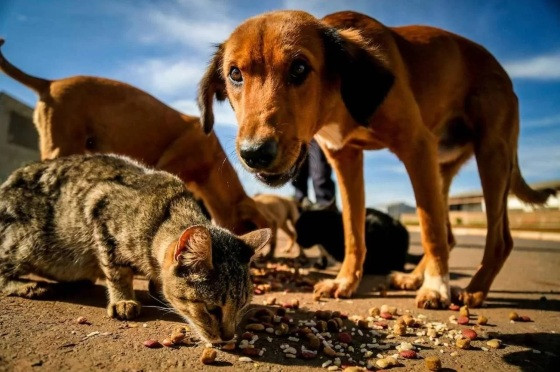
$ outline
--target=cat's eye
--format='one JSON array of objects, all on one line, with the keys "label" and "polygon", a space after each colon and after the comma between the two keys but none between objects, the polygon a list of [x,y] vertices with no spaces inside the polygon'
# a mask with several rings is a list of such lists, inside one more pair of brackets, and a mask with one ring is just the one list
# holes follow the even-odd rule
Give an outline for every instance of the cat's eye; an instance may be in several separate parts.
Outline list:
[{"label": "cat's eye", "polygon": [[212,315],[218,319],[221,319],[222,317],[222,310],[220,306],[210,305],[206,305],[206,309],[208,313]]}]

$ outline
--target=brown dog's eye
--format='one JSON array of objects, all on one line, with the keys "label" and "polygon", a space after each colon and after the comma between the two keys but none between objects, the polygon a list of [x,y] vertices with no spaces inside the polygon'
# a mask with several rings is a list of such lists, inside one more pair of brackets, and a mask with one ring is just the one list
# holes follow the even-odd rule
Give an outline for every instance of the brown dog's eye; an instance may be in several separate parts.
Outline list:
[{"label": "brown dog's eye", "polygon": [[236,67],[232,67],[230,70],[229,75],[230,80],[235,84],[238,85],[243,82],[243,78],[240,70]]},{"label": "brown dog's eye", "polygon": [[289,79],[290,83],[297,85],[302,84],[305,79],[310,71],[310,68],[306,61],[299,59],[295,59],[292,63],[290,67],[289,75]]}]

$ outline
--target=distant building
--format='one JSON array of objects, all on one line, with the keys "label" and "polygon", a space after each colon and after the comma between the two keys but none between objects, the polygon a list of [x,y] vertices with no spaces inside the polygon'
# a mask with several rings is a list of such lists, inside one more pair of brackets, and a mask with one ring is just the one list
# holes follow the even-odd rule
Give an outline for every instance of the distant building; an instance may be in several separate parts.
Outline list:
[{"label": "distant building", "polygon": [[27,163],[40,159],[39,147],[39,138],[38,133],[33,123],[33,109],[25,104],[3,92],[0,92],[0,182],[4,181],[12,171]]},{"label": "distant building", "polygon": [[410,213],[414,213],[416,212],[416,208],[407,204],[402,202],[397,202],[399,203],[388,204],[386,207],[387,214],[396,219],[400,219],[401,215],[403,214]]},{"label": "distant building", "polygon": [[[560,180],[554,180],[552,181],[534,183],[529,186],[536,190],[553,189],[557,192],[556,197],[549,198],[548,203],[544,206],[536,206],[522,202],[522,201],[512,194],[508,195],[508,211],[522,211],[529,212],[536,209],[543,210],[541,209],[560,210],[560,204],[558,196],[558,192],[560,189]],[[457,194],[449,197],[449,211],[470,211],[474,212],[481,211],[485,211],[485,206],[482,191],[476,191]]]}]

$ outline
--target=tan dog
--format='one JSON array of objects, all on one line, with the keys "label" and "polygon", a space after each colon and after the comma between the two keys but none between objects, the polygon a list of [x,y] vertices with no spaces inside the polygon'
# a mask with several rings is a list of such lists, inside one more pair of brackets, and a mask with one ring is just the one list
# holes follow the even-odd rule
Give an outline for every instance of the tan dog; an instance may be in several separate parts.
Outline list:
[{"label": "tan dog", "polygon": [[[134,87],[121,82],[97,77],[79,76],[50,81],[27,75],[8,62],[0,52],[0,69],[11,77],[32,89],[40,96],[34,112],[34,121],[40,136],[40,151],[42,160],[73,154],[92,153],[115,153],[129,156],[145,163],[178,175],[197,196],[202,198],[217,224],[240,234],[262,227],[266,227],[266,221],[257,209],[254,202],[245,192],[234,170],[215,135],[206,136],[200,127],[198,118],[185,115],[169,107],[150,95]],[[1,38],[0,45],[4,42]]]},{"label": "tan dog", "polygon": [[391,279],[398,288],[415,289],[421,286],[416,298],[418,307],[446,307],[450,301],[448,260],[450,247],[454,244],[447,217],[447,197],[452,178],[469,157],[475,154],[484,194],[488,224],[486,247],[481,266],[466,289],[457,293],[458,299],[470,306],[481,306],[494,279],[514,246],[509,232],[506,200],[509,189],[522,200],[532,203],[544,203],[550,193],[533,191],[523,179],[518,166],[517,145],[519,126],[518,102],[508,75],[491,54],[482,47],[466,39],[443,30],[423,26],[387,27],[367,16],[353,12],[340,12],[318,19],[302,11],[278,11],[251,18],[239,26],[218,49],[200,85],[199,100],[205,130],[210,131],[213,123],[212,100],[229,98],[239,124],[237,149],[246,166],[261,180],[271,185],[283,184],[294,175],[305,154],[307,144],[315,136],[335,169],[341,194],[345,237],[345,258],[336,279],[319,283],[315,286],[315,295],[351,296],[361,280],[366,247],[364,237],[365,202],[363,172],[363,150],[388,148],[403,162],[411,180],[417,204],[425,258],[411,275],[397,274]]},{"label": "tan dog", "polygon": [[[277,243],[277,232],[279,228],[288,236],[289,242],[286,247],[285,251],[290,252],[297,238],[297,234],[295,228],[295,224],[299,216],[299,212],[296,203],[291,199],[277,195],[271,194],[258,194],[252,197],[257,207],[262,214],[269,222],[269,226],[272,231],[272,236],[270,240],[270,250],[266,256],[271,259],[274,255]],[[301,249],[299,254],[302,254]]]}]

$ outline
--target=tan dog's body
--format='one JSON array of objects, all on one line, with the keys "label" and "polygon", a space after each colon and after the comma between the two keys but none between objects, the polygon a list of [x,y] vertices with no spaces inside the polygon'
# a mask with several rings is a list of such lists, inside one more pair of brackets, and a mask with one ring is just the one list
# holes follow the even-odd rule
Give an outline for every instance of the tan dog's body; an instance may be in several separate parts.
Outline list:
[{"label": "tan dog's body", "polygon": [[269,222],[269,226],[272,230],[272,236],[270,240],[270,250],[267,256],[273,258],[277,243],[277,230],[280,229],[287,235],[290,240],[286,247],[286,252],[290,251],[297,238],[297,234],[295,228],[295,224],[299,216],[299,212],[296,203],[291,199],[277,195],[271,194],[258,194],[252,197],[257,207],[262,214]]},{"label": "tan dog's body", "polygon": [[51,81],[27,75],[9,63],[0,53],[0,70],[38,93],[39,99],[34,112],[34,121],[39,133],[41,159],[50,159],[71,154],[96,153],[115,153],[129,156],[146,164],[178,175],[197,196],[203,199],[210,213],[218,225],[228,228],[239,234],[247,232],[256,227],[265,227],[266,223],[253,201],[245,192],[234,170],[215,135],[206,136],[200,127],[198,118],[184,115],[166,105],[147,93],[125,83],[97,77],[79,76]]},{"label": "tan dog's body", "polygon": [[239,122],[237,145],[240,156],[260,180],[275,186],[287,181],[297,170],[308,142],[315,136],[336,172],[341,195],[345,236],[345,259],[336,279],[319,283],[315,286],[316,295],[351,296],[361,280],[365,249],[364,231],[365,203],[363,172],[363,150],[388,148],[402,161],[411,179],[421,225],[424,259],[411,275],[397,274],[392,277],[393,286],[409,289],[420,288],[415,299],[419,307],[445,307],[450,301],[448,260],[450,248],[454,243],[447,216],[447,198],[452,178],[469,157],[475,154],[483,188],[488,222],[487,242],[481,266],[466,289],[457,294],[459,300],[471,306],[480,306],[513,246],[507,219],[507,196],[509,189],[524,201],[543,204],[550,193],[539,193],[529,188],[520,174],[517,157],[517,143],[519,128],[518,105],[509,77],[493,56],[482,47],[464,38],[436,28],[417,26],[388,28],[370,17],[352,12],[335,13],[320,20],[304,12],[278,11],[251,18],[237,28],[219,48],[200,84],[199,101],[203,124],[208,131],[212,125],[212,98],[229,99]]}]

